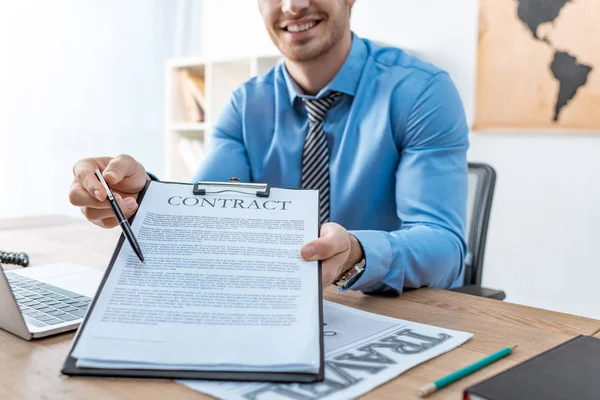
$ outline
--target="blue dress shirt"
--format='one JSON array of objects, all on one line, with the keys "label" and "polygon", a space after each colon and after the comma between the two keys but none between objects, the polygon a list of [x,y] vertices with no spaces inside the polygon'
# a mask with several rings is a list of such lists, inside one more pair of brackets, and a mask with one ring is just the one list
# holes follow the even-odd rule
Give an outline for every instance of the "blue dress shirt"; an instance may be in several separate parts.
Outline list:
[{"label": "blue dress shirt", "polygon": [[334,91],[344,93],[329,110],[324,124],[330,152],[330,220],[348,229],[361,243],[366,257],[366,270],[351,288],[368,292],[396,290],[400,294],[404,288],[432,287],[447,288],[461,286],[466,245],[464,237],[466,223],[468,130],[461,99],[447,73],[398,49],[382,47],[353,35],[351,50],[344,64],[332,81],[315,96],[306,96],[291,78],[282,62],[273,67],[267,74],[250,79],[235,91],[213,127],[209,151],[194,180],[227,181],[234,176],[248,182],[263,182],[276,187],[299,188],[301,180],[301,157],[308,126],[307,113],[300,98],[320,98]]}]

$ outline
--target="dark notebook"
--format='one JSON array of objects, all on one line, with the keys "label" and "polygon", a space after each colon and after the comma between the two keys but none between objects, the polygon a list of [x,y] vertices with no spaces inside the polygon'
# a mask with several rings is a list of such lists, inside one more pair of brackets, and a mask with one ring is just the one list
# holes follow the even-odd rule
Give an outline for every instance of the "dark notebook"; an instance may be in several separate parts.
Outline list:
[{"label": "dark notebook", "polygon": [[534,399],[553,400],[563,399],[592,400],[600,400],[600,339],[588,336],[578,336],[566,342],[480,383],[466,389],[463,398],[473,400],[530,400]]}]

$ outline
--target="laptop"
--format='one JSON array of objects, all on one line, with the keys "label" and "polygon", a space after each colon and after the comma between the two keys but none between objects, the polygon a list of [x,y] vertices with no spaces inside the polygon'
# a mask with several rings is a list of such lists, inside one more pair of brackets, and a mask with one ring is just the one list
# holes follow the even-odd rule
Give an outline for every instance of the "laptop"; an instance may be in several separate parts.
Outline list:
[{"label": "laptop", "polygon": [[0,328],[27,340],[44,337],[59,333],[77,329],[86,313],[92,299],[102,278],[102,273],[92,269],[77,265],[60,263],[43,265],[22,269],[6,271],[0,266]]}]

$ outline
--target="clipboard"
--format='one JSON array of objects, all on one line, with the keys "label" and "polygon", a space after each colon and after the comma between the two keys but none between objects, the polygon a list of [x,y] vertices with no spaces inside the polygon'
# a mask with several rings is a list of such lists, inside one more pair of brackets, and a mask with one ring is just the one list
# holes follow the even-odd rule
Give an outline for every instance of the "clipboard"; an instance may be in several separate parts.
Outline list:
[{"label": "clipboard", "polygon": [[[319,343],[320,348],[319,363],[319,371],[315,373],[289,372],[276,371],[266,372],[179,370],[135,369],[110,369],[78,367],[72,353],[79,339],[81,332],[85,329],[89,316],[91,315],[123,245],[125,237],[121,234],[105,273],[83,321],[77,331],[67,357],[61,370],[62,374],[69,376],[126,378],[165,379],[220,380],[271,382],[284,383],[309,383],[320,382],[324,380],[324,339],[322,269],[321,261],[318,261],[318,283]],[[161,184],[186,185],[192,187],[192,194],[197,196],[231,191],[241,193],[254,195],[258,197],[270,197],[270,188],[267,184],[242,183],[236,178],[231,178],[230,182],[209,182],[185,183],[160,181]],[[147,181],[138,198],[138,205],[142,202],[148,188],[153,181]],[[216,188],[210,191],[200,188],[200,186],[208,186]],[[131,225],[136,215],[135,213],[129,220]],[[303,190],[301,189],[285,189],[289,190]]]}]

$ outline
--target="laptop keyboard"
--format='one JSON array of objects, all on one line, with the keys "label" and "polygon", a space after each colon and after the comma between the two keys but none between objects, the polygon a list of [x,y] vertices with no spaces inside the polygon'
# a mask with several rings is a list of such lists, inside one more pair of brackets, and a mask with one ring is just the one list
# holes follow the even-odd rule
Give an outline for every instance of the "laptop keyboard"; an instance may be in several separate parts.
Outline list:
[{"label": "laptop keyboard", "polygon": [[11,287],[17,302],[27,322],[39,327],[55,325],[79,319],[84,317],[91,301],[90,298],[58,287],[16,274],[7,272],[5,274]]}]

